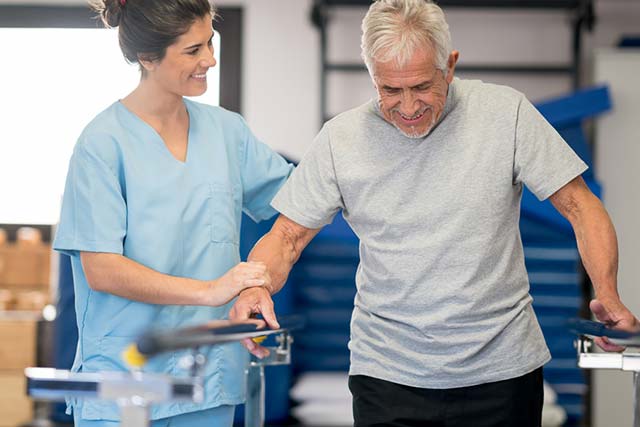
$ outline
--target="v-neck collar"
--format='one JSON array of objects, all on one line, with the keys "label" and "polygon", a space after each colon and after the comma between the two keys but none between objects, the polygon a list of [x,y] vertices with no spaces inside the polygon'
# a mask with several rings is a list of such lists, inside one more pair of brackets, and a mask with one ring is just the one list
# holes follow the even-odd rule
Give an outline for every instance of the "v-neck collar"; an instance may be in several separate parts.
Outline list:
[{"label": "v-neck collar", "polygon": [[137,126],[143,125],[142,126],[145,130],[152,135],[159,148],[165,152],[173,161],[182,166],[186,165],[189,161],[193,141],[192,134],[194,127],[194,116],[190,107],[188,100],[182,98],[187,112],[189,121],[187,136],[187,144],[185,160],[181,161],[172,154],[161,135],[148,123],[134,113],[119,100],[116,103],[120,110],[124,111],[125,115],[130,122]]}]

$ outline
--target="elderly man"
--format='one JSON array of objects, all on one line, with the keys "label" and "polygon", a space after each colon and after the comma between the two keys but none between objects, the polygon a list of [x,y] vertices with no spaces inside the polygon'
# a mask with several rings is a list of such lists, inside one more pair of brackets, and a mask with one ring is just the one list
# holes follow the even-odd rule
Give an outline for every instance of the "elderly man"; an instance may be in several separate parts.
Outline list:
[{"label": "elderly man", "polygon": [[[271,203],[282,214],[268,234],[256,245],[249,258],[267,263],[272,279],[270,293],[278,292],[303,248],[340,210],[360,240],[360,262],[356,278],[357,291],[351,325],[351,354],[350,383],[356,426],[539,426],[542,406],[542,366],[551,359],[533,310],[518,225],[521,194],[525,184],[541,201],[548,198],[574,228],[582,260],[595,288],[596,298],[590,306],[599,319],[621,329],[638,329],[638,321],[620,300],[616,287],[617,245],[614,228],[604,208],[580,177],[587,167],[521,93],[506,87],[453,78],[459,53],[451,48],[450,34],[441,8],[425,0],[381,0],[374,2],[363,21],[362,52],[379,98],[336,117],[325,125],[295,172]],[[260,311],[272,326],[277,326],[269,293],[263,287],[243,291],[231,312],[237,319]],[[247,341],[246,346],[256,355],[263,355],[265,349]],[[604,339],[598,343],[607,350],[620,350]]]}]

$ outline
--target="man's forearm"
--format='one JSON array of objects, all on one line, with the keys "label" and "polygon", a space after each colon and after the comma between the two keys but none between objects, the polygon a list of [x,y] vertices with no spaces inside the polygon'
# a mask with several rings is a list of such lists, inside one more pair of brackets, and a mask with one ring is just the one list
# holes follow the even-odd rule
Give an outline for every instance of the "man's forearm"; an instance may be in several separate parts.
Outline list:
[{"label": "man's forearm", "polygon": [[595,290],[596,298],[610,308],[622,306],[617,288],[618,250],[617,238],[614,227],[609,216],[601,202],[590,190],[582,178],[577,177],[553,194],[550,199],[555,208],[571,223],[575,234],[579,252],[584,266],[591,280]]},{"label": "man's forearm", "polygon": [[280,215],[269,232],[258,241],[248,256],[248,261],[259,261],[265,263],[268,271],[271,277],[271,283],[268,289],[272,295],[278,292],[284,285],[293,266],[297,261],[302,251],[313,238],[320,230],[307,228],[296,223],[283,215]]},{"label": "man's forearm", "polygon": [[248,257],[248,261],[259,261],[267,264],[267,270],[271,277],[271,283],[268,287],[271,295],[277,293],[284,285],[293,266],[299,257],[294,244],[284,235],[275,230],[271,230],[257,242]]},{"label": "man's forearm", "polygon": [[599,200],[594,195],[589,195],[588,200],[577,209],[574,227],[579,252],[584,266],[592,282],[597,298],[606,304],[620,304],[620,299],[617,288],[618,254],[618,248],[617,239],[614,227],[606,211]]},{"label": "man's forearm", "polygon": [[[638,320],[625,306],[620,299],[617,287],[618,253],[617,237],[612,223],[604,207],[600,201],[589,189],[581,177],[577,177],[552,195],[550,199],[555,208],[566,218],[570,221],[575,233],[579,252],[584,266],[592,282],[597,299],[592,300],[589,307],[598,320],[612,327],[624,330],[637,332],[640,328]],[[624,347],[617,346],[604,337],[598,337],[595,341],[604,351],[623,351]]]}]

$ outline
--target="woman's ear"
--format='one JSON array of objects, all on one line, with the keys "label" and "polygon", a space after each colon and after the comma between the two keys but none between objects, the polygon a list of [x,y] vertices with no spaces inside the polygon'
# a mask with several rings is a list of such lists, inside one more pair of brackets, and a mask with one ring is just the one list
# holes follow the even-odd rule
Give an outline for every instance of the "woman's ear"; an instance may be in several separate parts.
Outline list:
[{"label": "woman's ear", "polygon": [[157,61],[150,60],[146,55],[140,54],[138,56],[138,61],[141,67],[147,72],[152,71],[156,68],[157,64]]}]

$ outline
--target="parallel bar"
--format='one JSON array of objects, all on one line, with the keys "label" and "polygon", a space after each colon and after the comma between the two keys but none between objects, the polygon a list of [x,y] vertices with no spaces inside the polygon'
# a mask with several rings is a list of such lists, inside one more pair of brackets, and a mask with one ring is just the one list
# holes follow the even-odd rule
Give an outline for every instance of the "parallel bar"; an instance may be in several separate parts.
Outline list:
[{"label": "parallel bar", "polygon": [[[173,399],[193,400],[198,387],[192,378],[173,378],[158,374],[150,374],[138,373],[133,376],[128,372],[77,373],[51,368],[25,368],[25,374],[27,381],[27,393],[38,399],[57,401],[62,400],[67,397],[78,397],[116,400],[113,391],[117,390],[124,391],[120,397],[125,397],[125,394],[135,395],[139,391],[141,395],[158,394],[165,394]],[[158,399],[163,401],[168,399]]]},{"label": "parallel bar", "polygon": [[224,320],[213,321],[206,324],[169,331],[153,330],[140,336],[136,341],[137,351],[146,356],[151,356],[163,352],[233,342],[248,338],[252,338],[270,335],[279,334],[286,331],[300,329],[304,326],[304,320],[299,316],[282,316],[279,320],[281,328],[275,330],[255,324],[256,320],[251,320],[243,322],[236,322]]},{"label": "parallel bar", "polygon": [[622,370],[623,365],[622,354],[582,353],[579,355],[578,366],[584,369],[615,369]]}]

